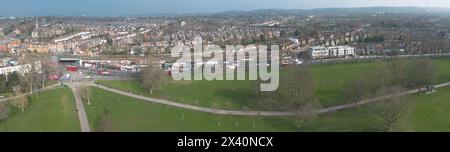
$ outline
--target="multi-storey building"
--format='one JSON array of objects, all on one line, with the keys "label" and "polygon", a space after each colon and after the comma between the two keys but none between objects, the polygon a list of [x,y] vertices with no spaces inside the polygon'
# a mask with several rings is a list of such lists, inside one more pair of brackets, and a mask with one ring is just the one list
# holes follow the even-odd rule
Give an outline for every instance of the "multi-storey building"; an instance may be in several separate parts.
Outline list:
[{"label": "multi-storey building", "polygon": [[354,47],[346,46],[338,46],[330,47],[316,46],[308,49],[308,56],[312,59],[334,58],[338,58],[350,56],[354,56],[355,54],[355,49]]}]

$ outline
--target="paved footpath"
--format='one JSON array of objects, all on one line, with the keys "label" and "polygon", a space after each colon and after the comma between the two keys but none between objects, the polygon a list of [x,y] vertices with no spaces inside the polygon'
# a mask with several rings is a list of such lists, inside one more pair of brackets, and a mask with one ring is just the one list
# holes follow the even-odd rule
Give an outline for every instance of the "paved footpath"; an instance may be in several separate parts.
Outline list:
[{"label": "paved footpath", "polygon": [[[300,114],[303,112],[295,111],[246,111],[226,110],[209,108],[191,105],[181,103],[173,101],[162,99],[158,99],[135,94],[115,89],[104,86],[97,84],[92,83],[88,83],[88,84],[108,91],[127,96],[142,100],[144,101],[158,103],[180,108],[198,111],[214,114],[227,115],[231,115],[254,116],[291,116]],[[357,103],[351,103],[334,106],[329,107],[320,109],[315,112],[318,114],[327,113],[339,110],[351,108],[357,106],[363,105],[379,101],[384,101],[382,100],[390,98],[394,95],[388,95],[384,96],[378,97],[363,100]],[[416,89],[400,93],[403,95],[417,93],[420,89]],[[436,88],[444,87],[450,85],[450,82],[444,83],[433,86]]]},{"label": "paved footpath", "polygon": [[85,111],[84,106],[82,101],[81,96],[79,92],[79,89],[82,85],[82,83],[67,83],[67,84],[72,91],[73,92],[76,104],[76,106],[78,114],[79,122],[80,120],[81,130],[83,132],[90,132],[90,129],[86,112]]},{"label": "paved footpath", "polygon": [[[18,96],[14,96],[1,99],[0,98],[0,102],[3,102],[11,100],[24,96],[30,95],[32,93],[30,92],[26,92],[28,93],[24,93]],[[60,86],[60,84],[53,84],[55,85],[48,86],[44,88],[34,91],[36,92],[40,92],[53,89],[57,87],[58,86]]]}]

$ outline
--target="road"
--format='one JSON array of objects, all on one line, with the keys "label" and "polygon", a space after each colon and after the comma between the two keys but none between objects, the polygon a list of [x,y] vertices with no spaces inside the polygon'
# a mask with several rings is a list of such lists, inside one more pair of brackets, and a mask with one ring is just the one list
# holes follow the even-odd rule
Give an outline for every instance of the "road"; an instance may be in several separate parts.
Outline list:
[{"label": "road", "polygon": [[84,106],[82,101],[81,96],[79,92],[79,88],[84,84],[81,82],[75,82],[71,83],[66,83],[72,91],[73,92],[76,104],[77,114],[78,112],[78,116],[80,123],[82,133],[83,132],[90,132],[90,129],[86,112],[85,111]]},{"label": "road", "polygon": [[[185,104],[169,100],[152,98],[123,91],[111,88],[97,84],[92,83],[88,83],[88,84],[111,92],[131,97],[145,101],[168,105],[171,106],[186,109],[203,112],[214,114],[227,115],[255,116],[292,116],[297,115],[303,113],[299,111],[244,111],[230,110],[216,109]],[[367,104],[379,101],[384,101],[382,100],[390,98],[394,95],[390,94],[392,95],[387,95],[363,100],[357,103],[351,103],[334,106],[329,107],[320,109],[314,113],[319,114],[327,113],[350,108]],[[402,95],[417,93],[420,89],[410,90],[399,94]],[[434,85],[435,88],[445,87],[450,85],[450,82],[442,83],[443,84]]]}]

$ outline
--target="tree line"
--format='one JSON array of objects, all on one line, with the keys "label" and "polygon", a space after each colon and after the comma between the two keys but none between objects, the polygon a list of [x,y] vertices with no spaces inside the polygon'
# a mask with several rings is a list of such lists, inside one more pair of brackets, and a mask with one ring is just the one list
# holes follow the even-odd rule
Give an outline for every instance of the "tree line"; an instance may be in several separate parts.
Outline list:
[{"label": "tree line", "polygon": [[347,101],[355,104],[355,110],[358,111],[359,106],[359,102],[365,99],[385,96],[389,95],[391,97],[382,102],[377,103],[372,110],[374,114],[375,114],[385,122],[386,126],[385,131],[394,131],[401,119],[410,119],[410,115],[414,110],[415,101],[411,96],[404,93],[411,89],[423,88],[425,87],[430,88],[431,84],[437,79],[437,66],[431,59],[412,59],[408,60],[404,59],[394,59],[389,61],[380,62],[378,67],[373,71],[363,72],[345,84],[343,91],[343,95]]},{"label": "tree line", "polygon": [[[380,61],[374,70],[360,73],[354,78],[346,82],[342,90],[342,94],[346,101],[355,104],[355,110],[358,111],[359,107],[359,102],[365,99],[379,97],[388,95],[390,97],[378,103],[370,110],[382,120],[383,120],[385,128],[381,128],[387,131],[394,131],[396,126],[401,119],[408,119],[410,114],[414,109],[414,102],[411,96],[403,94],[409,89],[414,89],[428,86],[436,80],[437,76],[437,68],[435,63],[429,59],[412,59],[408,60],[402,59],[395,59],[388,61]],[[316,84],[311,72],[307,65],[286,67],[287,72],[280,72],[280,85],[277,91],[273,92],[265,92],[259,91],[259,86],[260,80],[255,89],[255,104],[262,109],[275,110],[282,110],[297,111],[296,118],[298,127],[308,128],[312,125],[317,115],[317,110],[322,107],[319,101],[315,95]]]}]

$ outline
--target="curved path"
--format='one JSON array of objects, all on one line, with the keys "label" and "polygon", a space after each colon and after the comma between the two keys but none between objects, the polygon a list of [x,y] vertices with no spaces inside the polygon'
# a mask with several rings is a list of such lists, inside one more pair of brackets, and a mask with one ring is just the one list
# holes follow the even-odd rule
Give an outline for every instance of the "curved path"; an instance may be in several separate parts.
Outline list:
[{"label": "curved path", "polygon": [[[15,99],[21,97],[26,96],[32,94],[31,92],[26,92],[28,93],[24,93],[18,96],[13,96],[5,98],[0,99],[0,102],[3,102]],[[44,88],[40,89],[34,91],[33,93],[40,92],[53,89],[57,87],[58,86],[60,86],[60,84],[53,84],[55,85],[48,86]]]},{"label": "curved path", "polygon": [[[254,116],[291,116],[301,114],[303,113],[299,111],[244,111],[230,110],[216,109],[210,108],[191,105],[181,103],[173,101],[162,99],[158,99],[135,94],[115,89],[104,86],[99,84],[95,84],[91,82],[87,85],[94,86],[108,91],[127,96],[142,100],[144,101],[158,103],[180,108],[209,113],[213,114],[228,115]],[[357,106],[384,100],[392,97],[394,95],[384,95],[386,96],[377,97],[363,100],[357,103],[359,104],[351,103],[345,104],[319,109],[315,113],[319,114],[331,112],[344,109],[351,108]],[[420,89],[416,89],[400,93],[403,95],[417,93]],[[450,85],[450,81],[442,84],[434,85],[435,88],[445,87]]]}]

